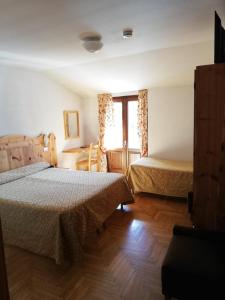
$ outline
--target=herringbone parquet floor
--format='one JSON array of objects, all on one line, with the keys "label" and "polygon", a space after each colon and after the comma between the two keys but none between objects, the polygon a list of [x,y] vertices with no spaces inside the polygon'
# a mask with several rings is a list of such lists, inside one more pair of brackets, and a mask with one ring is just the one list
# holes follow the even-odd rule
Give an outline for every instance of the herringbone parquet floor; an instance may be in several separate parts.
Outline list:
[{"label": "herringbone parquet floor", "polygon": [[162,199],[151,197],[147,195],[139,195],[136,199],[136,203],[125,207],[125,211],[116,210],[106,223],[106,227],[87,248],[82,264],[62,267],[55,265],[53,261],[14,247],[6,247],[6,258],[9,281],[11,300],[105,300],[116,300],[120,299],[133,300],[160,300],[165,298],[161,295],[160,268],[171,237],[172,230],[174,223],[186,225],[190,224],[189,217],[186,211],[186,204],[172,199]]}]

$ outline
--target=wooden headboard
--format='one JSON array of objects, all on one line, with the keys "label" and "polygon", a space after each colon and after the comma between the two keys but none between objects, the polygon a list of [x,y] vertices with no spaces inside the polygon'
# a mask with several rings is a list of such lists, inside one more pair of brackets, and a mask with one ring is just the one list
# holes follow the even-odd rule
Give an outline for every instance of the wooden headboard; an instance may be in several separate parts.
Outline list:
[{"label": "wooden headboard", "polygon": [[0,172],[6,171],[27,165],[37,162],[46,161],[55,166],[57,163],[57,158],[55,138],[54,134],[50,133],[47,137],[48,142],[47,151],[44,149],[45,143],[45,136],[46,135],[42,134],[37,137],[31,137],[20,135],[12,135],[0,137]]}]

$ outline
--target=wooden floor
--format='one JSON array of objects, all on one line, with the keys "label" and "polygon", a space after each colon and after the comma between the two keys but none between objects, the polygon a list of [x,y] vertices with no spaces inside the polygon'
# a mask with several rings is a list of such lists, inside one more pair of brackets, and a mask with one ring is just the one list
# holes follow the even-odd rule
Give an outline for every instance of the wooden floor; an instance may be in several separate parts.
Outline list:
[{"label": "wooden floor", "polygon": [[43,300],[47,299],[88,300],[115,300],[119,299],[136,300],[159,300],[164,298],[161,294],[160,268],[171,237],[172,228],[174,224],[190,225],[189,217],[185,203],[171,199],[169,200],[150,197],[146,195],[141,195],[136,198],[136,203],[125,207],[125,211],[116,210],[106,223],[106,228],[87,249],[82,264],[62,267],[55,265],[53,261],[30,253],[14,247],[6,247],[6,254],[11,300]]}]

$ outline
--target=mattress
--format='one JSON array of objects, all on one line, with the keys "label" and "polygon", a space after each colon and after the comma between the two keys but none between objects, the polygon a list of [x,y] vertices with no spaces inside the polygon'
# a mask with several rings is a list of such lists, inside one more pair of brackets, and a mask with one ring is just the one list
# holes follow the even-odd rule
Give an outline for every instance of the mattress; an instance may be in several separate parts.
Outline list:
[{"label": "mattress", "polygon": [[192,191],[193,177],[193,163],[191,162],[164,160],[159,159],[150,157],[146,157],[138,160],[131,164],[129,168],[127,173],[128,181],[134,193],[143,192],[151,193],[156,194],[168,196],[181,197],[187,197],[188,192]]},{"label": "mattress", "polygon": [[56,263],[60,264],[66,261],[75,261],[80,260],[83,252],[83,246],[88,240],[91,234],[95,232],[112,213],[120,203],[126,204],[134,202],[125,177],[121,174],[79,171],[71,171],[66,169],[50,168],[45,165],[41,169],[30,166],[23,168],[6,172],[0,174],[0,214],[2,221],[4,240],[6,244],[14,245],[41,255],[54,259]]}]

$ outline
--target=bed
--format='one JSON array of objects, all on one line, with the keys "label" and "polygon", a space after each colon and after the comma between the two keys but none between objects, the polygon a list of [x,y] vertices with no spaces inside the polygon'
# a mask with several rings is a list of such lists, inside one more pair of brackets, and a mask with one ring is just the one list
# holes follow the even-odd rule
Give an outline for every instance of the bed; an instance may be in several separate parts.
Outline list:
[{"label": "bed", "polygon": [[187,197],[188,192],[192,191],[193,175],[193,166],[192,162],[176,161],[168,160],[164,160],[151,157],[144,157],[131,164],[128,170],[127,174],[128,182],[134,193],[144,192],[149,193],[162,195],[166,196],[181,197]]},{"label": "bed", "polygon": [[[45,150],[41,151],[42,147],[39,142],[24,137],[18,144],[18,139],[10,140],[6,143],[6,137],[2,143],[0,137],[0,166],[4,169],[0,174],[0,214],[2,221],[4,240],[6,244],[17,246],[35,253],[52,258],[57,264],[61,264],[67,261],[75,261],[80,260],[83,252],[83,246],[93,234],[113,212],[119,204],[128,204],[134,201],[125,177],[119,174],[94,172],[76,171],[65,169],[53,168],[46,160],[46,158],[54,159],[54,155]],[[48,149],[53,150],[53,146],[49,145]],[[9,160],[3,163],[3,160]]]}]

